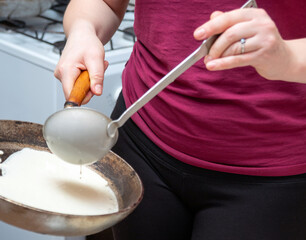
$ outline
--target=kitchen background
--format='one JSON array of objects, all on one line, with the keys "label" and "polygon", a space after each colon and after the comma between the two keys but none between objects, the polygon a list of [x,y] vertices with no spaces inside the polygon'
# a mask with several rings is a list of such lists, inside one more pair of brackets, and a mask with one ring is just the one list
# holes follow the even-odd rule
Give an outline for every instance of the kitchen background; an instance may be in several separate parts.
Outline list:
[{"label": "kitchen background", "polygon": [[[0,119],[25,121],[43,124],[47,117],[62,108],[65,101],[60,82],[52,75],[66,41],[62,24],[63,15],[69,0],[1,0],[0,6]],[[128,59],[135,41],[133,30],[134,10],[134,2],[131,0],[122,23],[110,42],[105,46],[106,52],[106,59],[110,64],[105,75],[103,95],[99,97],[94,97],[87,106],[103,113],[109,116],[121,90],[121,74],[125,64]],[[111,240],[111,231],[107,230],[99,234],[85,237],[59,237],[33,233],[6,224],[0,221],[0,240],[92,240],[96,239]]]}]

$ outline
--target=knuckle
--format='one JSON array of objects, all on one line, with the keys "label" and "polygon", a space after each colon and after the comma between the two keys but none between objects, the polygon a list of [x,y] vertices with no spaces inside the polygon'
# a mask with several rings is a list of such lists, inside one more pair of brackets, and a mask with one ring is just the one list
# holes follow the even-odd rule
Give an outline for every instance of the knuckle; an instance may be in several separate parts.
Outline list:
[{"label": "knuckle", "polygon": [[62,76],[62,74],[64,71],[64,66],[60,65],[57,65],[57,66],[54,71],[54,76],[59,80],[61,80]]},{"label": "knuckle", "polygon": [[90,74],[90,78],[93,83],[99,83],[97,82],[101,83],[103,80],[103,74],[101,73],[92,73],[94,74]]},{"label": "knuckle", "polygon": [[228,29],[225,33],[224,31],[224,36],[228,42],[232,42],[236,41],[237,37],[237,34],[233,31],[230,29]]},{"label": "knuckle", "polygon": [[56,72],[59,76],[60,75],[62,75],[60,74],[64,71],[65,67],[63,65],[59,65],[58,67],[57,65]]},{"label": "knuckle", "polygon": [[263,26],[267,31],[271,32],[275,31],[276,27],[275,23],[271,20],[267,20],[265,21],[264,21],[262,25],[263,25]]},{"label": "knuckle", "polygon": [[241,48],[240,44],[234,44],[232,48],[233,48],[233,55],[239,55],[241,52]]},{"label": "knuckle", "polygon": [[275,36],[273,35],[268,35],[270,36],[266,36],[266,38],[265,43],[267,48],[272,48],[274,45],[275,47],[275,45],[277,41]]},{"label": "knuckle", "polygon": [[58,71],[60,75],[61,74],[62,75],[65,71],[67,69],[72,67],[64,63],[61,64],[60,63],[57,67],[57,73]]},{"label": "knuckle", "polygon": [[61,79],[61,75],[59,71],[58,72],[56,68],[54,72],[54,77],[59,80]]},{"label": "knuckle", "polygon": [[255,10],[257,15],[262,17],[263,16],[267,16],[267,14],[266,10],[262,9],[264,8],[259,8],[257,9],[253,9]]}]

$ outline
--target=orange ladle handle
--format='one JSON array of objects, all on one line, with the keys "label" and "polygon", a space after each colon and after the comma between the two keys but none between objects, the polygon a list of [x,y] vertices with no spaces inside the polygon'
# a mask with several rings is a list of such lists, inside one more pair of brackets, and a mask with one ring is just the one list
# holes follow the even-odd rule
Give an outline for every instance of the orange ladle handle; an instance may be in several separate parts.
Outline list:
[{"label": "orange ladle handle", "polygon": [[78,78],[76,80],[72,90],[68,99],[65,103],[64,106],[65,108],[70,107],[80,106],[85,98],[90,89],[90,81],[89,74],[87,70],[83,71],[82,71]]}]

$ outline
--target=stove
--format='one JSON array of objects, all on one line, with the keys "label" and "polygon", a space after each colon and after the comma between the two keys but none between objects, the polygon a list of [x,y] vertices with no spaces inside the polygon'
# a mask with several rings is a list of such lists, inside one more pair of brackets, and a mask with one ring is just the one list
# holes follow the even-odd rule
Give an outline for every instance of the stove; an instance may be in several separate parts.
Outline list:
[{"label": "stove", "polygon": [[[57,1],[52,7],[39,16],[22,19],[0,19],[0,63],[3,67],[1,73],[0,90],[1,88],[0,101],[0,119],[10,119],[43,123],[46,118],[52,113],[63,108],[63,104],[65,100],[60,83],[53,77],[53,72],[59,59],[66,40],[64,34],[62,22],[63,16],[67,3],[61,3],[61,1]],[[105,58],[110,64],[105,74],[103,94],[101,97],[94,97],[87,106],[103,113],[109,116],[113,108],[118,95],[121,90],[121,74],[125,64],[129,57],[136,39],[132,30],[134,19],[134,4],[130,4],[127,10],[124,18],[118,30],[109,42],[105,46]]]},{"label": "stove", "polygon": [[[0,31],[5,33],[11,32],[18,33],[31,39],[34,39],[38,41],[46,44],[52,46],[55,52],[60,54],[64,47],[66,41],[62,25],[63,15],[67,6],[67,3],[60,3],[65,1],[57,1],[57,3],[51,6],[51,8],[40,15],[34,17],[22,19],[0,19]],[[127,10],[124,18],[118,30],[109,42],[105,46],[105,51],[108,52],[115,50],[124,49],[132,47],[136,39],[133,29],[134,15],[134,4],[130,3]]]},{"label": "stove", "polygon": [[[63,105],[65,100],[61,85],[59,81],[55,79],[53,72],[59,59],[66,41],[62,24],[63,14],[69,1],[61,0],[57,0],[50,9],[38,16],[22,19],[0,19],[0,64],[1,68],[0,77],[0,119],[16,120],[32,122],[43,124],[47,117],[59,110],[63,109]],[[121,89],[121,76],[123,68],[131,53],[135,40],[135,36],[133,31],[134,13],[134,4],[130,2],[124,18],[119,28],[110,41],[105,46],[105,58],[110,64],[105,74],[103,93],[100,97],[95,96],[86,106],[94,109],[108,116],[110,115]],[[61,237],[38,234],[23,230],[0,222],[1,239],[10,240],[22,239],[25,240],[84,240],[86,237]]]}]

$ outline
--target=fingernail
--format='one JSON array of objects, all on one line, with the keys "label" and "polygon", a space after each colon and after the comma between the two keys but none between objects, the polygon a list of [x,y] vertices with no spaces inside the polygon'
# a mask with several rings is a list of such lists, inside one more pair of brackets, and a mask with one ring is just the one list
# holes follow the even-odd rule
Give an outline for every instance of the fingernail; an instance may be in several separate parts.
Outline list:
[{"label": "fingernail", "polygon": [[102,94],[102,85],[98,84],[95,85],[95,90],[96,94],[100,94],[98,95]]},{"label": "fingernail", "polygon": [[194,33],[195,37],[200,38],[204,38],[206,33],[205,29],[204,28],[201,28],[197,29]]}]

